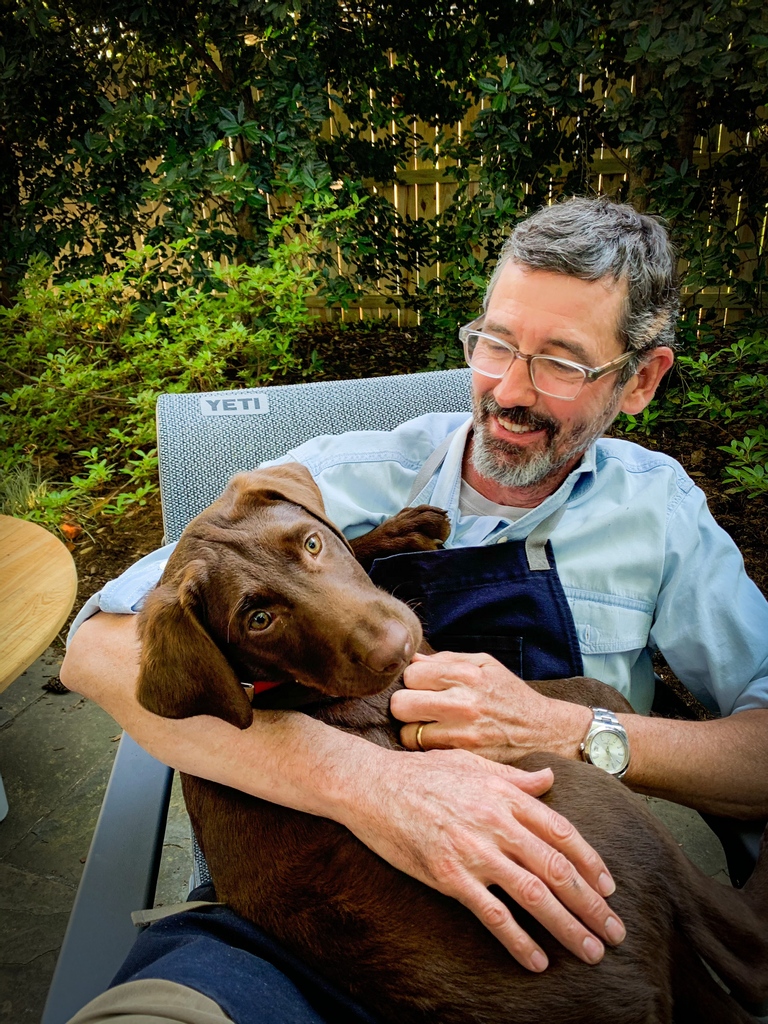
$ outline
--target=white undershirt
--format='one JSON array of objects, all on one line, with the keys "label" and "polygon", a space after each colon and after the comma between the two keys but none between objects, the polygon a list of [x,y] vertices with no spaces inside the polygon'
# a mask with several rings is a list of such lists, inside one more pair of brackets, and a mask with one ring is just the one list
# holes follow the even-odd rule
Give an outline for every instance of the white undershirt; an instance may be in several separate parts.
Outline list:
[{"label": "white undershirt", "polygon": [[506,519],[510,521],[517,521],[530,511],[530,509],[512,506],[500,505],[485,497],[470,485],[462,478],[459,499],[459,510],[462,515],[492,516]]}]

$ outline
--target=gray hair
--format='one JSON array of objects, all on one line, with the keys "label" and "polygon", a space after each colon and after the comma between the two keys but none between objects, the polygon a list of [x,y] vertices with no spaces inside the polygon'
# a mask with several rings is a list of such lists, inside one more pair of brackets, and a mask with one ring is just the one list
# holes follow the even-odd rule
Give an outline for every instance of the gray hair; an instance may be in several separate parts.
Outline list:
[{"label": "gray hair", "polygon": [[[594,199],[575,197],[541,209],[518,224],[504,244],[485,296],[485,309],[501,273],[508,262],[527,268],[561,273],[589,281],[610,277],[627,284],[627,298],[617,326],[619,339],[627,350],[643,351],[663,345],[675,346],[675,323],[681,307],[675,255],[664,224],[659,218],[639,213],[633,207],[602,197]],[[630,377],[634,371],[632,360],[628,368]]]}]

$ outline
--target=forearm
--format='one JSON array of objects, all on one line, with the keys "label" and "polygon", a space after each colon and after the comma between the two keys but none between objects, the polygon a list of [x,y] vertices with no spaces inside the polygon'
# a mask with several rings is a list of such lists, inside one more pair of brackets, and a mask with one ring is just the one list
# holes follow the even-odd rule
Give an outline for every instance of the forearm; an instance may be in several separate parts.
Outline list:
[{"label": "forearm", "polygon": [[74,636],[60,673],[65,685],[100,704],[138,743],[161,761],[181,771],[201,776],[284,805],[343,821],[349,816],[351,808],[366,792],[357,793],[357,781],[382,768],[377,763],[387,752],[360,739],[330,728],[306,716],[289,712],[258,712],[251,727],[241,731],[216,718],[202,716],[179,720],[164,719],[140,707],[135,695],[140,654],[135,615],[98,615],[85,622]]},{"label": "forearm", "polygon": [[[400,735],[405,746],[415,750],[418,723],[428,723],[419,736],[429,748],[464,748],[494,760],[509,763],[532,751],[550,751],[577,760],[592,717],[589,707],[545,696],[529,687],[490,656],[444,653],[427,657],[417,657],[405,672],[406,689],[392,695],[392,712],[404,725]],[[768,709],[742,711],[728,717],[707,722],[673,720],[629,714],[618,715],[629,736],[631,757],[625,780],[636,791],[682,803],[701,811],[748,820],[768,815]]]},{"label": "forearm", "polygon": [[[678,720],[619,713],[618,718],[627,731],[631,753],[630,764],[624,780],[635,791],[686,805],[700,811],[745,820],[768,816],[768,710],[753,710],[706,722]],[[580,748],[592,718],[588,708],[558,700],[549,700],[546,714],[539,716],[528,742],[530,749],[539,743],[563,756],[575,759],[582,757]]]},{"label": "forearm", "polygon": [[[635,791],[686,805],[700,811],[745,820],[768,816],[768,710],[753,710],[706,722],[678,720],[619,713],[618,718],[627,731],[631,753],[630,766],[623,780]],[[591,720],[590,709],[560,700],[549,700],[546,714],[539,716],[534,734],[549,736],[545,747],[574,760],[581,757],[580,749]]]},{"label": "forearm", "polygon": [[634,715],[618,716],[628,733],[631,750],[631,760],[625,781],[639,792],[675,801],[705,812],[747,820],[768,815],[768,709],[739,712],[726,718],[703,722],[684,721]]}]

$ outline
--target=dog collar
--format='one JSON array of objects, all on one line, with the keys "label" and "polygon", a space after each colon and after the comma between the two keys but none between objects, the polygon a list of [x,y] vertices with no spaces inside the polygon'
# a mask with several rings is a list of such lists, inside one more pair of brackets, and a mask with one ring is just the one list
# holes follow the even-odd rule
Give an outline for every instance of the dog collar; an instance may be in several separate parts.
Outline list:
[{"label": "dog collar", "polygon": [[258,680],[252,683],[241,683],[252,707],[259,709],[290,710],[317,703],[328,698],[322,693],[296,681],[280,682]]},{"label": "dog collar", "polygon": [[282,684],[279,682],[273,682],[262,680],[256,681],[250,684],[243,684],[246,688],[251,690],[251,697],[255,696],[261,693],[274,688]]}]

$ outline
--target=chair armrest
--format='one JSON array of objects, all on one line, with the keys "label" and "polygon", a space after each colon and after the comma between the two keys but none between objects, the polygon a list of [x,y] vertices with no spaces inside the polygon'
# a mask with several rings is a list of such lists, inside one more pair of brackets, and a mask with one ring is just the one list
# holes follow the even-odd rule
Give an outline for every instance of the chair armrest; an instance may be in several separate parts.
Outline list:
[{"label": "chair armrest", "polygon": [[107,988],[126,956],[137,934],[130,916],[132,911],[153,906],[169,802],[173,771],[153,758],[124,733],[118,749],[46,1002],[41,1024],[63,1024],[89,1001]]}]

